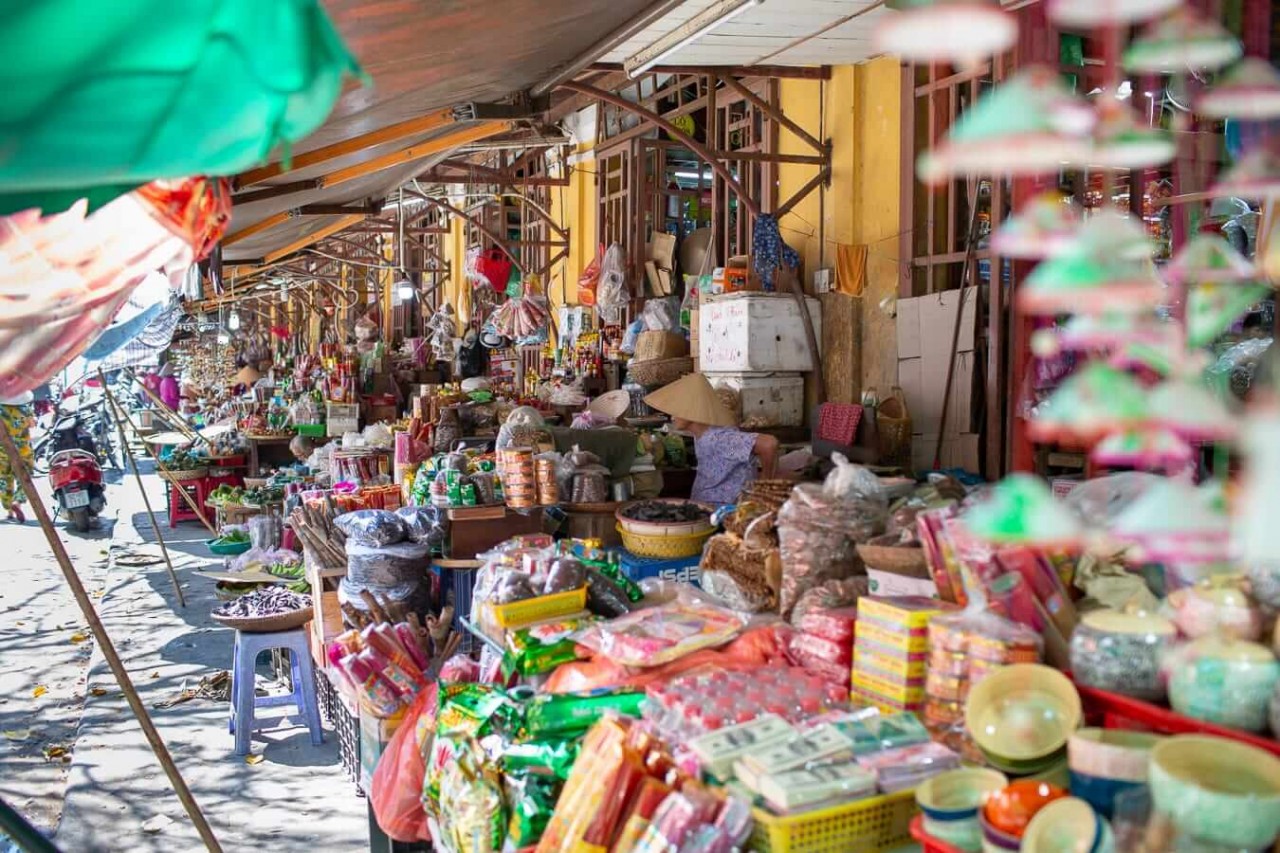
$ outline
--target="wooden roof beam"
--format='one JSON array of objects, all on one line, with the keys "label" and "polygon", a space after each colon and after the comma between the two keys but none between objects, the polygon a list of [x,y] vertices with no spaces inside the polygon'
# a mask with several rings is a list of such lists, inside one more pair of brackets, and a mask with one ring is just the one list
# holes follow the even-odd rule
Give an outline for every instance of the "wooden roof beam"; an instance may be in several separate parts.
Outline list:
[{"label": "wooden roof beam", "polygon": [[[831,76],[831,66],[746,65],[748,66],[713,66],[719,74],[741,78],[781,78],[823,80],[829,80]],[[659,65],[648,69],[643,73],[692,74],[706,74],[709,66]],[[589,67],[591,71],[612,72],[624,71],[621,63],[595,63]]]},{"label": "wooden roof beam", "polygon": [[405,163],[414,161],[501,133],[514,127],[511,121],[487,121],[457,129],[401,150],[372,159],[364,163],[358,164],[326,174],[317,180],[318,188],[332,187],[360,177]]},{"label": "wooden roof beam", "polygon": [[363,214],[354,214],[344,216],[308,235],[301,237],[285,246],[264,255],[264,263],[269,264],[281,259],[341,231],[349,226],[361,221],[367,217]]},{"label": "wooden roof beam", "polygon": [[236,188],[245,188],[285,173],[323,163],[383,144],[427,132],[454,122],[452,108],[446,108],[307,152],[294,155],[287,167],[283,162],[271,163],[242,173],[234,179]]}]

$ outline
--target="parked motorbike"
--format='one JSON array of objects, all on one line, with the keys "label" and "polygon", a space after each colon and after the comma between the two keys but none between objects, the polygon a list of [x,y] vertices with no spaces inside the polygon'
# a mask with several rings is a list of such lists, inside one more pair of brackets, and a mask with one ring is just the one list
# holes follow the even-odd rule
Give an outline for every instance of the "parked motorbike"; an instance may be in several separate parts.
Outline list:
[{"label": "parked motorbike", "polygon": [[50,480],[53,493],[61,511],[69,518],[72,528],[78,532],[89,531],[92,521],[106,508],[103,472],[95,454],[79,448],[56,451],[50,461]]},{"label": "parked motorbike", "polygon": [[99,463],[114,468],[120,468],[112,436],[113,426],[104,400],[97,403],[82,406],[70,412],[55,412],[56,420],[43,437],[37,440],[33,448],[36,473],[46,473],[55,454],[67,450],[78,449],[94,455]]}]

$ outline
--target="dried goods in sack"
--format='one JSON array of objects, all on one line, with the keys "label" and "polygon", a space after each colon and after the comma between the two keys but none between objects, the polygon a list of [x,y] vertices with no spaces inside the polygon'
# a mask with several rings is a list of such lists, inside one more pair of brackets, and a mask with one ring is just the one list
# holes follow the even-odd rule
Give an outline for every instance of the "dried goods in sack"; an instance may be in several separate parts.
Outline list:
[{"label": "dried goods in sack", "polygon": [[856,543],[866,541],[883,532],[888,512],[882,502],[871,500],[832,498],[818,484],[803,484],[797,487],[778,513],[778,529],[783,565],[780,599],[782,616],[787,618],[802,594],[826,581],[847,578],[861,572],[862,566],[855,549]]}]

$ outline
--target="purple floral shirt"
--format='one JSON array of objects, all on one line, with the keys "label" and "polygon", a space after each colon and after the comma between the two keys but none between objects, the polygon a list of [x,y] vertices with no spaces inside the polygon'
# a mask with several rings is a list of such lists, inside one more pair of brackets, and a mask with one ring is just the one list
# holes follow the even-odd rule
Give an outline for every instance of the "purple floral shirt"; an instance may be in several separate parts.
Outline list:
[{"label": "purple floral shirt", "polygon": [[697,470],[691,496],[692,500],[714,504],[724,504],[734,502],[745,485],[755,478],[756,470],[753,453],[757,435],[728,427],[713,427],[706,430],[702,435],[695,438],[694,447],[697,460]]}]

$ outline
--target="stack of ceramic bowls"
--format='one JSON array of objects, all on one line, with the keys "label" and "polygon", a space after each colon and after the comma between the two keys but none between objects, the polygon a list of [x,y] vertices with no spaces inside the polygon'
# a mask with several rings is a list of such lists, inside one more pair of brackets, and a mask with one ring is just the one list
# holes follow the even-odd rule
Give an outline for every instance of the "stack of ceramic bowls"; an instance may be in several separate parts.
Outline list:
[{"label": "stack of ceramic bowls", "polygon": [[1208,736],[1189,735],[1169,738],[1156,745],[1151,752],[1150,780],[1152,799],[1156,808],[1170,817],[1180,832],[1202,846],[1215,845],[1219,848],[1259,850],[1271,845],[1280,834],[1280,759],[1258,748],[1226,739]]},{"label": "stack of ceramic bowls", "polygon": [[1267,728],[1270,698],[1280,679],[1280,664],[1269,649],[1259,644],[1210,634],[1168,653],[1164,664],[1169,676],[1169,699],[1174,710],[1189,717],[1247,731],[1260,732]]},{"label": "stack of ceramic bowls", "polygon": [[990,766],[1011,776],[1035,778],[1065,786],[1067,782],[1066,746],[1069,737],[1080,725],[1083,713],[1080,697],[1071,681],[1059,671],[1039,664],[1014,664],[996,671],[971,689],[965,705],[965,722],[970,736]]},{"label": "stack of ceramic bowls", "polygon": [[1022,850],[1044,853],[1113,853],[1115,846],[1114,836],[1108,822],[1094,812],[1089,803],[1076,797],[1064,797],[1047,804],[1033,816],[1021,839]]},{"label": "stack of ceramic bowls", "polygon": [[1132,614],[1109,610],[1098,610],[1083,616],[1072,635],[1070,653],[1073,676],[1080,684],[1156,703],[1164,699],[1165,689],[1160,670],[1160,653],[1176,638],[1177,630],[1172,621],[1150,614]]},{"label": "stack of ceramic bowls", "polygon": [[1163,739],[1158,735],[1120,730],[1095,728],[1083,728],[1072,734],[1068,743],[1068,757],[1070,772],[1070,789],[1073,795],[1085,801],[1104,817],[1112,817],[1117,796],[1129,790],[1147,786],[1151,749]]},{"label": "stack of ceramic bowls", "polygon": [[924,829],[929,834],[961,850],[976,853],[982,849],[982,831],[979,821],[979,813],[991,794],[1007,786],[1008,779],[997,771],[979,768],[964,768],[944,772],[921,783],[916,790],[916,800],[923,814]]},{"label": "stack of ceramic bowls", "polygon": [[1022,839],[1034,817],[1052,802],[1067,797],[1067,792],[1062,788],[1048,783],[1031,780],[1018,780],[991,794],[979,814],[979,822],[982,834],[982,852],[987,853],[998,853],[1023,849]]}]

